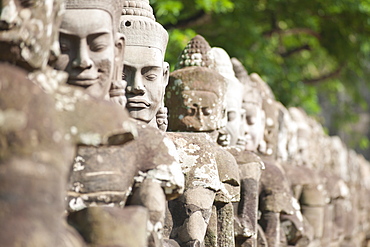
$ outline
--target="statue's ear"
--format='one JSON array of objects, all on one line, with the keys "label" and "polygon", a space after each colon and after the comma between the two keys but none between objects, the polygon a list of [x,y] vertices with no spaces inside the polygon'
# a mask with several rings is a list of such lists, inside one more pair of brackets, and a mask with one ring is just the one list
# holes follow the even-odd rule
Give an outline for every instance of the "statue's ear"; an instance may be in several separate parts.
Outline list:
[{"label": "statue's ear", "polygon": [[116,33],[115,48],[115,71],[114,80],[121,80],[122,78],[123,64],[124,60],[125,44],[125,37],[124,35],[120,33]]},{"label": "statue's ear", "polygon": [[[264,137],[265,130],[266,126],[265,128],[266,122],[266,114],[264,110],[263,109],[261,114],[262,122],[261,120],[263,128],[263,129],[262,133],[263,131],[263,135]],[[264,138],[263,136],[262,140]]]},{"label": "statue's ear", "polygon": [[262,123],[265,124],[266,118],[266,114],[264,110],[260,110],[263,111],[261,113]]},{"label": "statue's ear", "polygon": [[117,55],[121,55],[120,56],[123,61],[123,57],[125,48],[125,36],[121,33],[116,33],[116,36],[115,45],[117,49],[118,50]]},{"label": "statue's ear", "polygon": [[164,62],[163,65],[163,83],[165,87],[167,86],[169,78],[169,64],[168,62]]}]

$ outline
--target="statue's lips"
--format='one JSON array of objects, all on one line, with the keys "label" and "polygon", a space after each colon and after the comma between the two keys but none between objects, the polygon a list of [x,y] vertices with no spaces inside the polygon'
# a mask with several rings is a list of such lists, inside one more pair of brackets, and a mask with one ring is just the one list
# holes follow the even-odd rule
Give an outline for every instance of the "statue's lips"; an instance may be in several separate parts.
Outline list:
[{"label": "statue's lips", "polygon": [[149,108],[151,104],[146,100],[145,99],[129,98],[127,101],[127,107],[130,108]]},{"label": "statue's lips", "polygon": [[98,82],[98,78],[86,78],[88,77],[80,78],[76,77],[74,78],[69,78],[68,81],[69,84],[84,87],[88,87]]}]

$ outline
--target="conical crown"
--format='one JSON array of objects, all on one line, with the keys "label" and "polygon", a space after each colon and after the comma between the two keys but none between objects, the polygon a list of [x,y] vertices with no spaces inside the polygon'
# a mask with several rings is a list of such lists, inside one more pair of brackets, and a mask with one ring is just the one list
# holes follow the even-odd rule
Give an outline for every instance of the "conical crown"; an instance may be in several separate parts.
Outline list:
[{"label": "conical crown", "polygon": [[107,12],[112,16],[113,26],[115,28],[117,28],[119,24],[119,20],[122,6],[122,1],[120,0],[66,0],[65,5],[66,5],[66,9],[99,9],[103,10]]},{"label": "conical crown", "polygon": [[122,15],[126,15],[139,16],[146,17],[155,21],[155,19],[152,8],[151,7],[148,0],[132,0],[128,1],[123,1],[122,14]]},{"label": "conical crown", "polygon": [[138,46],[151,47],[158,48],[164,55],[168,40],[168,34],[161,24],[155,21],[155,19],[152,8],[149,4],[149,0],[130,0],[128,1],[124,1],[121,13],[122,13],[120,20],[119,32],[123,33],[126,38],[126,46]]},{"label": "conical crown", "polygon": [[247,104],[250,103],[255,104],[258,108],[262,108],[262,106],[263,100],[261,95],[257,88],[254,87],[248,84],[246,84],[244,88],[243,103],[243,104]]},{"label": "conical crown", "polygon": [[275,97],[270,87],[257,73],[253,73],[250,75],[251,83],[252,81],[252,86],[256,87],[260,92],[260,93],[264,99],[271,99],[275,100]]},{"label": "conical crown", "polygon": [[177,69],[186,67],[195,66],[208,67],[212,64],[212,60],[210,52],[211,48],[207,41],[200,35],[197,35],[189,41],[187,45],[184,49],[180,57],[177,65]]},{"label": "conical crown", "polygon": [[239,80],[242,84],[250,83],[250,79],[247,71],[241,62],[236,58],[231,58],[231,60],[233,68],[235,75]]},{"label": "conical crown", "polygon": [[226,77],[230,77],[235,78],[235,75],[231,61],[229,56],[225,50],[221,48],[217,47],[213,47],[211,50],[211,51],[213,58],[213,63],[212,67],[221,74]]}]

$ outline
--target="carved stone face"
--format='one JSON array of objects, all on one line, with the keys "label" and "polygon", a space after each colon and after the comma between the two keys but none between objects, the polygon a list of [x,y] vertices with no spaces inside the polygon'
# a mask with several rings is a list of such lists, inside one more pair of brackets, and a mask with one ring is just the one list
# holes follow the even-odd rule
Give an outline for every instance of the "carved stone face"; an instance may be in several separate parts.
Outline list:
[{"label": "carved stone face", "polygon": [[115,66],[119,66],[119,64],[115,64],[115,59],[119,62],[119,57],[123,51],[123,44],[119,45],[119,36],[116,41],[112,25],[112,18],[108,12],[98,9],[67,9],[64,15],[60,30],[60,43],[62,55],[58,58],[55,67],[60,70],[63,70],[69,73],[68,84],[74,85],[86,88],[89,93],[99,98],[107,96],[111,83]]},{"label": "carved stone face", "polygon": [[242,116],[242,100],[243,88],[242,84],[237,81],[233,82],[234,81],[229,81],[226,96],[226,102],[227,120],[226,129],[230,137],[230,146],[234,146],[241,137],[243,133]]},{"label": "carved stone face", "polygon": [[127,46],[125,52],[124,60],[123,79],[127,81],[126,95],[127,99],[127,108],[133,118],[152,124],[156,127],[155,117],[163,102],[165,88],[168,82],[168,63],[163,62],[163,54],[159,49],[140,46]]},{"label": "carved stone face", "polygon": [[244,128],[245,149],[251,151],[256,151],[259,144],[262,141],[264,133],[265,123],[264,125],[265,120],[265,116],[263,111],[262,108],[257,107],[255,104],[249,103],[245,103],[243,104],[243,108],[245,111]]},{"label": "carved stone face", "polygon": [[169,129],[175,131],[193,131],[197,132],[204,131],[214,131],[226,126],[226,105],[224,100],[226,88],[226,82],[223,76],[211,69],[203,67],[185,67],[171,73],[170,83],[166,90],[166,105],[169,110]]},{"label": "carved stone face", "polygon": [[309,158],[310,151],[309,146],[310,148],[310,141],[313,137],[312,136],[311,129],[309,125],[307,120],[307,116],[304,114],[302,110],[295,108],[290,108],[289,110],[292,118],[296,125],[296,152],[293,157],[295,161],[296,161],[298,165],[308,165],[308,162],[311,162]]},{"label": "carved stone face", "polygon": [[60,23],[60,10],[59,8],[60,0],[4,0],[0,2],[0,61],[8,61],[16,64],[28,70],[38,69],[46,65],[50,55],[50,51],[57,55],[59,52],[59,48],[57,41],[58,28]]},{"label": "carved stone face", "polygon": [[214,130],[218,128],[218,122],[217,120],[220,115],[220,109],[217,109],[217,103],[218,99],[217,95],[211,92],[203,91],[183,91],[182,96],[184,100],[184,104],[187,110],[186,114],[181,121],[187,126],[191,129],[195,131],[210,131]]}]

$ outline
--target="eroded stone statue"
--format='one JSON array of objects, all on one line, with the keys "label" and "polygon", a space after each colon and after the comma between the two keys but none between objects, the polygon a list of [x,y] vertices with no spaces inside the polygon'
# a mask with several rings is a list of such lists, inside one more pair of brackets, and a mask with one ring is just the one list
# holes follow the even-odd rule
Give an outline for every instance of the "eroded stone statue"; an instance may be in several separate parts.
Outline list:
[{"label": "eroded stone statue", "polygon": [[229,136],[225,142],[222,146],[236,146],[238,139],[240,139],[242,134],[241,123],[242,119],[242,100],[244,89],[243,84],[236,78],[230,58],[226,51],[221,48],[215,47],[210,50],[213,57],[213,64],[209,66],[212,67],[218,72],[225,78],[227,82],[226,99],[226,109],[227,119],[226,130]]},{"label": "eroded stone statue", "polygon": [[[327,204],[328,197],[325,185],[325,179],[320,174],[318,170],[314,168],[313,163],[314,165],[313,159],[309,157],[311,145],[310,144],[310,139],[313,139],[313,133],[307,121],[307,117],[301,109],[295,108],[289,108],[289,114],[295,125],[294,129],[296,138],[289,142],[297,142],[287,144],[289,145],[297,146],[294,148],[289,148],[288,161],[284,167],[288,175],[295,197],[300,203],[302,214],[314,231],[310,241],[312,245],[319,245],[323,234],[324,224],[325,205]],[[314,145],[318,145],[317,141]]]},{"label": "eroded stone statue", "polygon": [[[93,211],[105,209],[92,209],[96,206],[109,206],[117,208],[117,217],[125,217],[120,209],[128,205],[144,206],[149,212],[148,219],[144,217],[140,218],[141,222],[133,222],[131,227],[145,228],[150,233],[149,246],[161,246],[162,239],[161,234],[163,226],[166,199],[178,196],[183,188],[183,176],[177,160],[174,146],[160,131],[146,125],[135,123],[132,119],[126,122],[135,125],[135,140],[120,146],[82,146],[78,149],[69,183],[68,202],[68,208],[70,213],[69,220],[92,244],[108,244],[109,238],[101,234],[105,221],[97,217],[96,222],[100,222],[101,227],[91,231],[86,230],[86,216],[99,217],[99,213]],[[120,108],[121,114],[126,114],[124,92],[125,83],[121,79],[122,72],[124,44],[123,34],[118,33],[118,25],[122,9],[120,1],[71,1],[66,2],[66,13],[62,21],[60,38],[62,55],[56,62],[56,67],[69,73],[68,84],[83,88],[86,93],[102,99],[112,99]],[[118,229],[125,229],[131,223],[124,220],[127,224],[117,225]],[[114,243],[118,244],[123,239],[117,238]],[[109,209],[108,216],[113,213],[115,209]],[[96,16],[92,21],[91,15]]]},{"label": "eroded stone statue", "polygon": [[[288,181],[283,171],[274,159],[262,155],[261,157],[265,165],[265,169],[262,173],[259,185],[259,209],[261,212],[261,218],[259,219],[259,223],[263,229],[269,246],[277,246],[284,242],[285,238],[281,231],[280,217],[285,214],[289,215],[293,215],[296,210],[294,206],[293,196],[292,196]],[[261,87],[256,84],[252,84],[244,96],[243,107],[245,110],[245,118],[244,122],[245,130],[245,146],[246,150],[252,151],[257,153],[260,149],[262,144],[265,148],[266,139],[265,139],[266,117],[263,107],[263,93],[261,93]]]},{"label": "eroded stone statue", "polygon": [[0,114],[3,120],[0,129],[1,148],[0,161],[0,193],[1,197],[0,208],[3,213],[0,217],[0,224],[3,230],[0,234],[0,241],[7,246],[83,246],[83,242],[77,233],[68,228],[63,217],[66,183],[69,167],[74,150],[72,143],[60,137],[65,134],[60,122],[54,120],[58,118],[54,98],[45,93],[35,84],[27,78],[27,72],[17,67],[0,64],[0,82],[1,86],[0,95]]},{"label": "eroded stone statue", "polygon": [[[235,220],[234,227],[236,242],[236,246],[257,246],[258,226],[257,222],[258,218],[258,194],[259,182],[262,170],[264,169],[264,165],[261,159],[255,154],[245,149],[244,129],[245,111],[242,107],[244,94],[251,88],[248,75],[244,68],[241,64],[235,65],[235,58],[233,64],[226,52],[220,48],[212,48],[211,53],[214,60],[210,67],[214,68],[224,76],[228,84],[226,98],[227,120],[226,130],[231,136],[231,141],[225,149],[233,155],[238,164],[241,187],[240,196],[240,202],[234,206]],[[235,66],[239,66],[237,69],[239,78],[236,78],[234,72]],[[238,79],[242,76],[240,82]],[[218,143],[222,145],[225,143]],[[237,145],[243,145],[240,147]]]},{"label": "eroded stone statue", "polygon": [[[26,2],[20,1],[2,1],[0,7],[0,80],[1,88],[0,113],[3,120],[0,127],[1,149],[0,162],[1,176],[0,195],[1,193],[0,207],[3,213],[0,217],[0,223],[3,230],[0,236],[0,241],[7,246],[23,245],[28,246],[84,246],[80,236],[72,229],[67,227],[63,217],[66,182],[70,160],[73,155],[73,144],[61,137],[66,133],[63,129],[64,125],[59,121],[53,97],[43,92],[33,76],[37,73],[47,77],[51,74],[56,75],[47,64],[49,59],[57,55],[59,50],[57,36],[61,12],[61,1],[54,1]],[[10,67],[7,63],[15,65]]]},{"label": "eroded stone statue", "polygon": [[148,0],[132,0],[128,1],[124,1],[119,30],[126,38],[126,46],[124,60],[123,78],[127,81],[126,93],[127,101],[127,108],[133,118],[145,122],[151,126],[165,130],[167,126],[166,115],[166,110],[163,103],[165,88],[168,82],[169,70],[169,64],[164,61],[164,57],[168,40],[168,36],[167,32],[160,24],[156,22],[153,12]]},{"label": "eroded stone statue", "polygon": [[[126,117],[118,116],[116,123],[108,122],[106,126],[89,124],[90,117],[94,118],[93,114],[83,119],[79,114],[91,111],[87,106],[94,108],[94,114],[102,111],[101,120],[110,114],[106,104],[101,105],[98,101],[89,101],[89,97],[84,98],[85,103],[78,104],[76,97],[84,93],[68,88],[58,91],[59,84],[66,78],[64,72],[58,72],[47,66],[48,62],[52,62],[59,53],[59,45],[57,35],[61,18],[61,1],[40,1],[36,2],[14,1],[1,2],[0,61],[17,65],[26,71],[1,64],[1,112],[6,124],[1,126],[2,151],[1,166],[3,177],[1,186],[2,192],[1,210],[6,212],[0,222],[3,227],[9,230],[1,232],[1,242],[8,246],[22,245],[31,246],[84,246],[82,239],[72,228],[68,228],[64,220],[64,202],[67,178],[75,150],[76,144],[89,145],[99,143],[109,144],[110,136],[120,133],[125,133],[128,139],[132,139],[130,127],[121,125]],[[116,137],[122,141],[125,137],[116,135]]]},{"label": "eroded stone statue", "polygon": [[60,5],[63,1],[23,1],[14,0],[10,1],[2,1],[0,8],[0,42],[1,48],[0,57],[0,61],[8,62],[24,68],[28,71],[32,71],[36,69],[44,69],[47,65],[49,58],[53,59],[59,54],[58,33],[57,27],[60,25],[62,10]]},{"label": "eroded stone statue", "polygon": [[67,83],[73,85],[85,88],[88,93],[99,98],[107,98],[111,83],[119,78],[121,74],[118,68],[122,68],[122,61],[124,49],[124,37],[113,28],[118,27],[120,8],[121,5],[119,1],[107,2],[99,5],[99,1],[66,1],[66,6],[67,10],[64,14],[60,29],[60,45],[62,54],[54,65],[57,69],[66,71],[69,75]]},{"label": "eroded stone statue", "polygon": [[219,135],[218,130],[225,126],[225,93],[227,85],[225,79],[213,69],[203,66],[210,63],[210,46],[199,34],[190,41],[182,54],[180,62],[180,68],[171,73],[169,86],[167,87],[165,99],[168,106],[172,106],[169,110],[169,130],[178,132],[168,133],[174,142],[179,153],[185,178],[185,191],[183,196],[169,204],[169,208],[172,214],[173,224],[170,237],[176,239],[182,246],[234,246],[233,209],[231,203],[239,200],[239,180],[238,171],[235,160],[232,155],[219,147],[216,142]]}]

